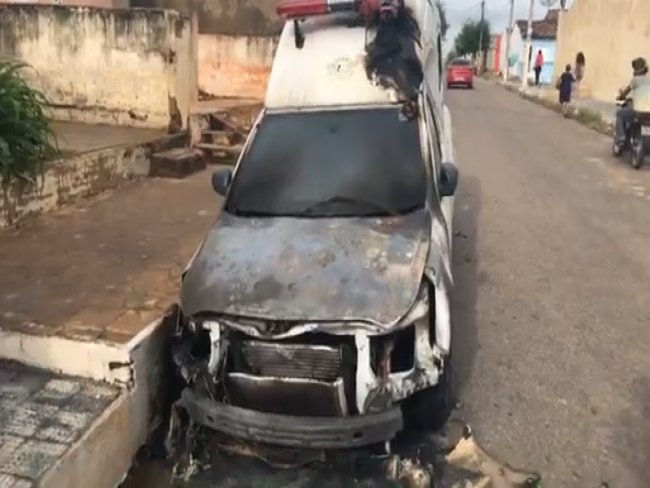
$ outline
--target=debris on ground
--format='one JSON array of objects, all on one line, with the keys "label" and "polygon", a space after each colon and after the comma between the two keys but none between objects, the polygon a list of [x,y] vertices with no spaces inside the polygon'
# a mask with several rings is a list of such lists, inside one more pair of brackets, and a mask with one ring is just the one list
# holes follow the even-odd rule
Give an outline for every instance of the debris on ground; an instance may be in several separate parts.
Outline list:
[{"label": "debris on ground", "polygon": [[289,449],[258,445],[231,438],[195,425],[183,411],[173,414],[168,446],[175,463],[173,473],[174,485],[189,488],[210,487],[219,488],[262,487],[266,488],[355,487],[375,488],[388,487],[425,488],[541,488],[541,477],[536,473],[516,470],[492,457],[476,440],[470,428],[464,424],[451,422],[444,434],[412,437],[395,440],[392,454],[364,451],[329,452]]}]

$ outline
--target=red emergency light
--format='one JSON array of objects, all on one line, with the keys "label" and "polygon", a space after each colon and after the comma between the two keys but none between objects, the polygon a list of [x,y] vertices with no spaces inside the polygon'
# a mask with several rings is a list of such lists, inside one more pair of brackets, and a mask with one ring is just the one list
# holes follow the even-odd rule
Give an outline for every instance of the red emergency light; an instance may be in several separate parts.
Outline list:
[{"label": "red emergency light", "polygon": [[367,15],[380,11],[382,4],[387,0],[283,0],[277,4],[276,11],[279,16],[286,18],[302,18],[321,15],[338,12],[358,12]]},{"label": "red emergency light", "polygon": [[404,0],[281,0],[276,7],[276,11],[278,16],[293,20],[294,28],[295,45],[298,49],[302,49],[305,41],[305,37],[299,25],[299,20],[307,17],[324,15],[339,12],[357,12],[368,20],[377,13],[382,20],[395,18],[404,7]]}]

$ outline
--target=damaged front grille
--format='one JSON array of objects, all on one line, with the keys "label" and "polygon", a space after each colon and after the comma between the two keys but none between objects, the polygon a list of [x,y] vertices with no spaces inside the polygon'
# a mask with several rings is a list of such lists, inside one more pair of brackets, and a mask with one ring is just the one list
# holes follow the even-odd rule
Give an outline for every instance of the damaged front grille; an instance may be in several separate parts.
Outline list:
[{"label": "damaged front grille", "polygon": [[241,342],[241,358],[248,373],[257,375],[279,377],[287,377],[328,381],[333,381],[341,376],[342,357],[340,348],[329,346],[302,344],[294,344],[274,343],[258,341]]},{"label": "damaged front grille", "polygon": [[242,334],[231,334],[228,352],[226,383],[227,396],[234,405],[266,412],[303,416],[344,416],[356,411],[354,392],[355,385],[354,368],[356,357],[351,339],[329,336],[322,334],[309,334],[282,341],[267,341],[250,338]]}]

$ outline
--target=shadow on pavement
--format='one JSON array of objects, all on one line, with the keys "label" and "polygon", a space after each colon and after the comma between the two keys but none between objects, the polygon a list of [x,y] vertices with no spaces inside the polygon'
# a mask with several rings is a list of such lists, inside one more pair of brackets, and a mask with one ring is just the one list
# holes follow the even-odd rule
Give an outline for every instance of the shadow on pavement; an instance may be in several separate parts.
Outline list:
[{"label": "shadow on pavement", "polygon": [[477,292],[480,279],[478,273],[479,260],[477,250],[478,222],[481,206],[481,191],[480,182],[477,177],[463,175],[461,167],[461,176],[458,195],[456,199],[454,220],[453,261],[454,280],[452,345],[454,368],[454,385],[456,394],[462,396],[463,389],[472,374],[476,354],[479,348],[478,339],[478,330],[476,320]]}]

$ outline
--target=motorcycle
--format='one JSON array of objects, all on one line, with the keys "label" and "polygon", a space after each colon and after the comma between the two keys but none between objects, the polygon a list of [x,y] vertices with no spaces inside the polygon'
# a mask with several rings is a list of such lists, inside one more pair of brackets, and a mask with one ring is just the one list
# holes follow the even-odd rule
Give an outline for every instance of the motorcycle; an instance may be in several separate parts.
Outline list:
[{"label": "motorcycle", "polygon": [[[636,169],[640,169],[643,164],[647,149],[650,145],[647,140],[650,138],[650,113],[635,112],[633,120],[626,124],[625,133],[625,141],[623,145],[619,144],[615,136],[613,144],[613,154],[617,157],[621,156],[625,151],[629,151],[630,161],[631,166]],[[617,99],[616,103],[620,107],[626,107],[630,105],[630,100],[625,100]]]}]

